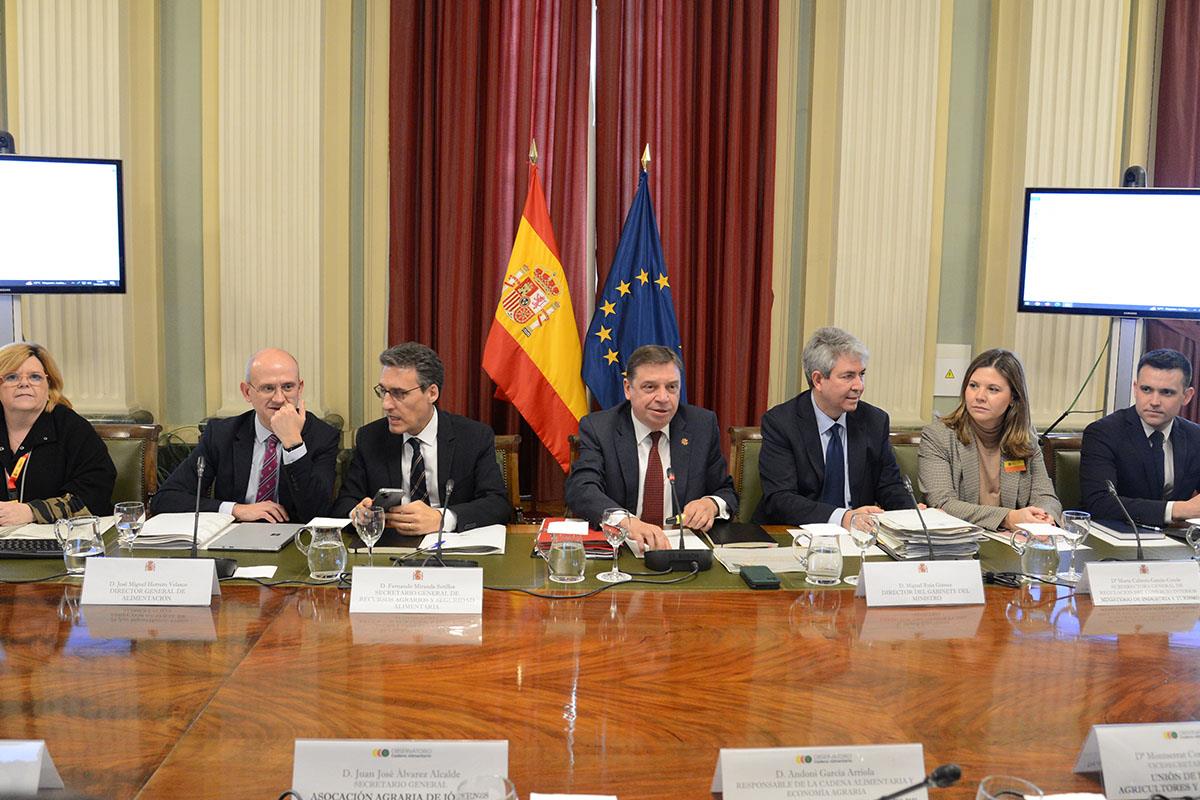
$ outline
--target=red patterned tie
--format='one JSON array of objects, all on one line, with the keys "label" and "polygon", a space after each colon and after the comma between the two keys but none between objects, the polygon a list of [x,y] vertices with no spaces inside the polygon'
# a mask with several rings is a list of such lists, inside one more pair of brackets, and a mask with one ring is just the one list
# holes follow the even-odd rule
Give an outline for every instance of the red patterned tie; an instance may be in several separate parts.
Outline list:
[{"label": "red patterned tie", "polygon": [[256,502],[276,501],[276,493],[278,482],[278,472],[279,468],[278,449],[279,439],[273,434],[267,438],[256,496]]},{"label": "red patterned tie", "polygon": [[658,446],[660,440],[663,435],[661,431],[654,431],[650,433],[651,442],[646,474],[642,494],[642,510],[641,519],[645,522],[658,526],[663,524],[664,472]]}]

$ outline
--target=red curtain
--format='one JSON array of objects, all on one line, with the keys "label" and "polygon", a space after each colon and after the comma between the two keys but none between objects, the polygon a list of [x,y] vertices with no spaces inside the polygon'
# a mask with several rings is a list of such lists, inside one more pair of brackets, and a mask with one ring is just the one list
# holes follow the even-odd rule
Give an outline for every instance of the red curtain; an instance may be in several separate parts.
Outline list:
[{"label": "red curtain", "polygon": [[681,333],[689,401],[716,411],[722,426],[756,424],[766,405],[769,366],[775,141],[777,0],[598,0],[596,211],[598,281],[603,286],[637,182],[643,144],[651,144],[650,183]]},{"label": "red curtain", "polygon": [[[1153,185],[1160,187],[1200,187],[1200,46],[1200,5],[1193,0],[1167,0],[1164,8],[1156,141]],[[1194,370],[1200,371],[1200,324],[1191,321],[1149,320],[1146,325],[1146,350],[1169,347],[1180,351],[1191,360]],[[1183,416],[1200,423],[1200,401],[1194,400],[1183,409]]]},{"label": "red curtain", "polygon": [[592,11],[588,0],[506,0],[491,3],[414,0],[392,5],[390,40],[390,194],[389,343],[415,340],[435,348],[447,366],[440,406],[490,424],[500,433],[522,432],[523,483],[541,499],[562,498],[563,472],[509,404],[493,400],[495,386],[481,368],[482,354],[525,197],[531,128],[538,145],[540,172],[582,336],[586,328],[587,200],[588,84]]}]

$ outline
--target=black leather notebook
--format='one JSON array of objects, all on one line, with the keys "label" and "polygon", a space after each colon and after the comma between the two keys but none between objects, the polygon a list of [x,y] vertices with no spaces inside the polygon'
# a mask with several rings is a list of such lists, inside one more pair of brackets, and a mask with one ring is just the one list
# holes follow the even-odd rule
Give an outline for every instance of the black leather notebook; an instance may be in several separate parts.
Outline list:
[{"label": "black leather notebook", "polygon": [[756,524],[731,521],[716,521],[707,535],[714,546],[741,547],[777,547],[777,541],[760,526]]}]

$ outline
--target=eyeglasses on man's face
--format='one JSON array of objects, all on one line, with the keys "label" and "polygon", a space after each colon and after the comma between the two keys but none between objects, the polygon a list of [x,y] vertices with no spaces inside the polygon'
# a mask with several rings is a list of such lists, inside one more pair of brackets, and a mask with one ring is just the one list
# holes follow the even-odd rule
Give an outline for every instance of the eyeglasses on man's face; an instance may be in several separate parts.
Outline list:
[{"label": "eyeglasses on man's face", "polygon": [[386,395],[391,397],[392,400],[398,403],[403,401],[411,392],[422,390],[423,387],[418,385],[407,389],[398,389],[400,388],[389,389],[380,384],[378,384],[372,388],[374,392],[381,400]]},{"label": "eyeglasses on man's face", "polygon": [[287,382],[280,384],[264,384],[257,386],[249,384],[258,394],[264,397],[273,397],[277,392],[281,392],[286,396],[293,394],[298,388],[300,384],[293,382]]}]

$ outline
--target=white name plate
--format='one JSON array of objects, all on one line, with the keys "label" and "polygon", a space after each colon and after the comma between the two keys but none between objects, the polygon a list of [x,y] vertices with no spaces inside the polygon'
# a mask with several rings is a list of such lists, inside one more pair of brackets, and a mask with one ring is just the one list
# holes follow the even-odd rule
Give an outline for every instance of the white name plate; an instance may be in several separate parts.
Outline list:
[{"label": "white name plate", "polygon": [[221,594],[213,559],[167,558],[93,558],[87,560],[80,604],[160,606],[207,606],[211,604],[211,597]]},{"label": "white name plate", "polygon": [[43,740],[1,740],[0,745],[0,794],[7,796],[33,796],[41,789],[63,789],[64,785],[57,771]]},{"label": "white name plate", "polygon": [[1197,794],[1200,790],[1200,721],[1173,723],[1095,725],[1091,729],[1075,766],[1075,773],[1102,771],[1106,797],[1110,800],[1123,800],[1161,794],[1171,797]]},{"label": "white name plate", "polygon": [[866,596],[868,606],[919,606],[984,604],[982,576],[979,562],[974,560],[947,560],[937,561],[866,562],[862,566],[861,577],[854,596]]},{"label": "white name plate", "polygon": [[[828,798],[840,800],[871,800],[921,782],[925,777],[922,745],[917,744],[832,747],[720,749],[711,792],[724,792],[724,800],[790,800],[794,798]],[[907,797],[927,798],[926,790],[918,790]]]},{"label": "white name plate", "polygon": [[482,614],[482,568],[447,568],[359,567],[354,569],[350,606],[350,613]]},{"label": "white name plate", "polygon": [[508,742],[504,740],[408,740],[320,740],[296,739],[294,747],[292,790],[305,798],[350,797],[372,800],[388,797],[419,797],[427,799],[452,800],[455,791],[463,780],[478,775],[508,775]]},{"label": "white name plate", "polygon": [[1094,606],[1131,605],[1187,605],[1200,604],[1200,563],[1193,561],[1152,561],[1148,562],[1090,562],[1086,565],[1084,578],[1078,591],[1090,592]]}]

